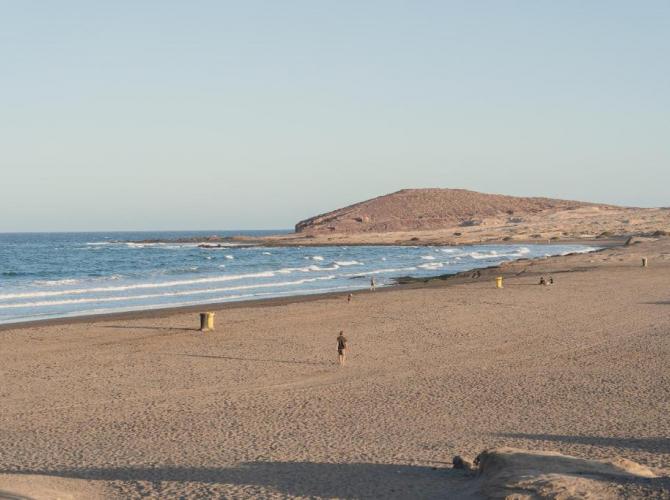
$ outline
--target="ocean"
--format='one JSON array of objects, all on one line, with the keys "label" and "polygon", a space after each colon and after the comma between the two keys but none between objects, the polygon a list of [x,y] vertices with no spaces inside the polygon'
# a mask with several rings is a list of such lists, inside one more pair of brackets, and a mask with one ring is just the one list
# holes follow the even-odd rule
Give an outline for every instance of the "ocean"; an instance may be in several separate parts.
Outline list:
[{"label": "ocean", "polygon": [[278,231],[206,231],[200,232],[14,233],[0,234],[0,324],[42,319],[179,306],[362,289],[368,288],[373,275],[379,287],[393,285],[393,279],[401,276],[428,277],[495,265],[503,261],[596,250],[592,246],[559,244],[551,245],[514,244],[510,245],[432,246],[247,247],[199,248],[196,243],[137,243],[137,241],[240,235],[259,236],[278,233]]}]

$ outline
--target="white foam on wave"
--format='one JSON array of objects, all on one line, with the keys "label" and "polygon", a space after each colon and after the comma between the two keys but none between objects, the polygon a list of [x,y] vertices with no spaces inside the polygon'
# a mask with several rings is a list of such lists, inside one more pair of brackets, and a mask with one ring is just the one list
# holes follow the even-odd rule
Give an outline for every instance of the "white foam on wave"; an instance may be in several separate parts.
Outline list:
[{"label": "white foam on wave", "polygon": [[261,255],[273,255],[269,252],[265,251],[261,253],[263,254]]},{"label": "white foam on wave", "polygon": [[314,265],[307,266],[310,271],[329,271],[336,270],[340,268],[340,266],[336,264],[334,264],[328,267],[322,267]]},{"label": "white foam on wave", "polygon": [[408,271],[417,270],[417,267],[407,267],[405,268],[391,268],[371,270],[358,273],[345,274],[339,275],[342,277],[363,277],[375,274],[379,274],[395,272],[401,272]]},{"label": "white foam on wave", "polygon": [[47,286],[54,286],[71,285],[79,283],[81,281],[78,279],[63,279],[59,280],[39,280],[32,282],[36,285]]},{"label": "white foam on wave", "polygon": [[492,250],[488,253],[472,252],[467,255],[474,259],[499,259],[520,258],[525,256],[530,253],[531,253],[531,249],[527,247],[520,247],[515,249],[511,252],[505,253],[500,253],[496,250]]},{"label": "white foam on wave", "polygon": [[427,255],[425,256],[421,256],[421,259],[428,260],[434,260],[435,258],[436,257],[431,255]]},{"label": "white foam on wave", "polygon": [[48,297],[68,295],[78,295],[92,293],[103,293],[124,291],[138,289],[147,289],[162,288],[197,284],[221,282],[252,278],[275,277],[274,271],[265,271],[263,272],[202,278],[190,280],[179,280],[163,282],[134,284],[106,287],[101,287],[72,289],[53,291],[41,291],[21,293],[4,294],[0,295],[0,300],[14,299],[19,298],[29,298]]},{"label": "white foam on wave", "polygon": [[229,291],[248,290],[262,288],[273,288],[299,285],[312,282],[335,279],[337,276],[331,275],[292,281],[268,283],[261,283],[257,284],[218,288],[191,290],[187,290],[154,294],[133,295],[116,297],[99,297],[41,301],[0,304],[0,309],[9,309],[29,307],[39,307],[56,306],[72,304],[115,302],[152,299],[159,298],[198,295],[224,292]]},{"label": "white foam on wave", "polygon": [[427,263],[418,265],[417,267],[420,268],[429,270],[433,270],[438,269],[443,267],[443,263],[439,262],[430,262],[432,263]]},{"label": "white foam on wave", "polygon": [[[289,274],[295,272],[309,272],[311,268],[307,267],[290,267],[286,268],[282,268],[276,271],[275,272],[279,274]],[[317,266],[312,266],[315,267]]]},{"label": "white foam on wave", "polygon": [[477,260],[484,259],[488,259],[498,257],[497,252],[493,251],[489,253],[472,252],[468,254],[467,255],[472,258]]},{"label": "white foam on wave", "polygon": [[353,261],[335,261],[334,264],[340,266],[349,266],[358,265],[362,265],[364,264],[360,262],[355,260],[351,260]]},{"label": "white foam on wave", "polygon": [[233,260],[234,258],[234,256],[232,255],[225,255],[225,258],[229,260]]},{"label": "white foam on wave", "polygon": [[593,252],[601,249],[601,247],[584,247],[586,248],[581,248],[569,250],[562,252],[561,255],[567,255],[573,253],[579,253],[577,254]]},{"label": "white foam on wave", "polygon": [[[314,272],[333,271],[339,269],[340,265],[334,264],[335,265],[321,267],[316,265],[312,265],[305,267],[298,267],[284,268],[277,270],[266,271],[234,275],[227,275],[201,278],[189,280],[178,280],[162,282],[148,283],[142,283],[105,287],[100,287],[71,289],[48,291],[44,290],[40,291],[20,293],[0,294],[0,300],[30,298],[51,297],[69,295],[79,295],[93,293],[108,293],[119,292],[137,289],[150,289],[192,285],[196,284],[213,283],[230,281],[253,278],[269,278],[274,277],[278,274],[290,274],[294,272]],[[196,266],[191,266],[187,271],[194,271],[199,268]],[[224,268],[226,266],[222,264],[218,267]]]}]

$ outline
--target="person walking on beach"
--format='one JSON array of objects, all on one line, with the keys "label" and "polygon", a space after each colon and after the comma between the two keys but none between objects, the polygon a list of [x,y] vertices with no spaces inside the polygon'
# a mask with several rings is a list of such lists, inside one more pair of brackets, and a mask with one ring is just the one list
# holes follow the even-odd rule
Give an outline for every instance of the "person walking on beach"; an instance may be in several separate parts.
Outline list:
[{"label": "person walking on beach", "polygon": [[344,366],[346,361],[347,339],[343,334],[343,331],[340,331],[339,335],[337,338],[338,360],[340,366]]},{"label": "person walking on beach", "polygon": [[370,287],[371,291],[375,291],[376,287],[376,285],[374,277],[371,277],[370,283]]},{"label": "person walking on beach", "polygon": [[352,301],[353,295],[352,293],[349,293],[347,297],[347,302],[350,303]]}]

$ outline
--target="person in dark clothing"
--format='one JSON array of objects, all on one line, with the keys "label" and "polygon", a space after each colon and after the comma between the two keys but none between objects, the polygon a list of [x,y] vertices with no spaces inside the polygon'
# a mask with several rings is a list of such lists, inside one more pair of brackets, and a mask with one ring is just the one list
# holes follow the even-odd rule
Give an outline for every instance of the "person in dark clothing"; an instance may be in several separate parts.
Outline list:
[{"label": "person in dark clothing", "polygon": [[342,366],[345,364],[346,360],[347,342],[347,338],[343,336],[343,331],[340,331],[339,335],[337,338],[338,360],[340,365]]}]

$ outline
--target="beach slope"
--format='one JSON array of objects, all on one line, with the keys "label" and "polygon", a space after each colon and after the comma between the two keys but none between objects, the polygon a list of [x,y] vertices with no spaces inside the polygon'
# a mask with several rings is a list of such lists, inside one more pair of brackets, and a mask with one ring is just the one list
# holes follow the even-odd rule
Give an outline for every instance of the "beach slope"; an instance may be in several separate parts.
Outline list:
[{"label": "beach slope", "polygon": [[[385,291],[355,294],[350,304],[344,295],[220,307],[217,311],[215,332],[200,333],[195,312],[152,312],[130,319],[120,317],[9,328],[0,332],[0,392],[0,490],[13,491],[11,478],[35,475],[94,489],[108,498],[169,497],[455,498],[471,486],[472,478],[450,467],[452,455],[475,456],[486,448],[505,447],[556,452],[589,459],[626,458],[651,469],[656,477],[612,479],[613,491],[621,497],[670,497],[667,474],[670,467],[670,239],[662,238],[594,253],[516,262],[475,275],[412,284]],[[342,328],[349,341],[348,366],[338,368],[335,338]],[[541,275],[555,279],[552,286],[537,285]],[[495,289],[493,277],[504,275],[504,289]],[[649,267],[641,267],[641,257],[648,257]]]}]

